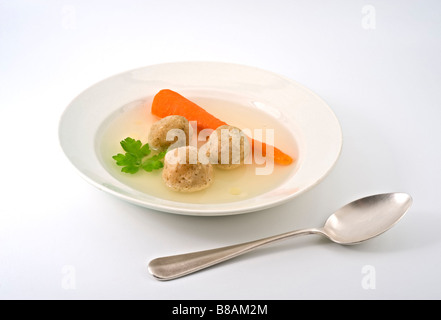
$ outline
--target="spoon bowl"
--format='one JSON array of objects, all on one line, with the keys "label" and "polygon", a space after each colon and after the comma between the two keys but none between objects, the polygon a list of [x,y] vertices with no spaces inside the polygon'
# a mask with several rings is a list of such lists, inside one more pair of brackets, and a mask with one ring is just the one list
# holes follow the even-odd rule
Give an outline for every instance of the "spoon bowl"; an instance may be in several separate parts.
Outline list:
[{"label": "spoon bowl", "polygon": [[387,194],[383,194],[366,197],[352,202],[344,206],[329,217],[322,229],[323,233],[331,240],[337,243],[346,245],[355,244],[368,240],[381,234],[388,230],[400,220],[411,206],[412,202],[412,198],[406,193],[391,193]]},{"label": "spoon bowl", "polygon": [[160,280],[171,280],[197,271],[238,256],[267,244],[296,236],[310,234],[322,234],[335,243],[346,245],[356,244],[377,236],[388,230],[400,220],[412,205],[412,198],[407,193],[389,193],[370,196],[351,202],[338,210],[328,218],[323,228],[312,228],[293,231],[245,243],[214,249],[165,257],[156,258],[149,263],[149,272],[156,278]]}]

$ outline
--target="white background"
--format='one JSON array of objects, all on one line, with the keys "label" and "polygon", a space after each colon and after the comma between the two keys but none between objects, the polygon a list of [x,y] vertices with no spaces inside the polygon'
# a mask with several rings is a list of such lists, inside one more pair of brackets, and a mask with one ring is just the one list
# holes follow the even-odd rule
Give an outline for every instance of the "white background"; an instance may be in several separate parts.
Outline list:
[{"label": "white background", "polygon": [[[293,1],[289,0],[155,1],[0,1],[0,299],[408,299],[441,299],[440,166],[441,110],[441,5],[439,1]],[[341,122],[344,138],[343,152],[335,168],[321,184],[287,204],[259,212],[227,217],[190,217],[157,212],[128,204],[94,188],[81,178],[62,152],[58,142],[58,120],[68,103],[89,86],[116,73],[156,63],[194,60],[222,61],[246,64],[275,72],[304,84],[327,101]],[[304,227],[319,227],[335,209],[361,196],[389,191],[405,191],[413,196],[415,204],[400,223],[383,235],[359,246],[343,247],[315,236],[298,238],[259,250],[213,268],[170,282],[158,282],[147,273],[147,262],[154,257],[233,244]],[[374,280],[375,288],[366,287],[367,276]]]}]

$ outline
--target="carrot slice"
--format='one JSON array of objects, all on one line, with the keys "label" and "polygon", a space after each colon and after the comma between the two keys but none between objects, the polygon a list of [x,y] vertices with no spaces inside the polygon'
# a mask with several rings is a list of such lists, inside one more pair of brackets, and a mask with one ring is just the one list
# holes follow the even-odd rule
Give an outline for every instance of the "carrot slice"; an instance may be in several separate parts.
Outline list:
[{"label": "carrot slice", "polygon": [[[214,130],[220,126],[227,124],[209,113],[199,106],[176,92],[169,89],[163,89],[156,94],[153,100],[151,111],[153,114],[161,118],[171,115],[177,115],[184,116],[189,121],[197,121],[198,130],[208,129],[212,129]],[[291,157],[280,150],[274,147],[274,162],[281,165],[290,165],[293,161],[292,157]],[[256,141],[252,138],[252,145],[253,151],[256,146],[261,146],[262,150],[262,155],[266,156],[267,145],[262,142]]]}]

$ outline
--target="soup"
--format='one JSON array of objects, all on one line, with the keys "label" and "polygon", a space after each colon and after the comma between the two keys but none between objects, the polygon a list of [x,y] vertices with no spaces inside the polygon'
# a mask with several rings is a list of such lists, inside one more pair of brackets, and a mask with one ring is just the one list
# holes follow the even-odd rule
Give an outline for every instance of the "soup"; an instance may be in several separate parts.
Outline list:
[{"label": "soup", "polygon": [[[255,197],[273,189],[295,173],[297,167],[296,162],[288,166],[276,165],[266,174],[259,174],[259,170],[264,173],[266,164],[258,164],[254,161],[250,164],[246,164],[232,170],[224,170],[215,168],[213,184],[206,189],[190,193],[183,193],[171,190],[167,187],[162,179],[162,169],[151,172],[141,170],[134,175],[121,172],[121,167],[117,166],[112,156],[123,151],[119,142],[127,137],[135,138],[147,144],[150,126],[159,119],[151,114],[150,109],[153,97],[142,100],[134,101],[122,107],[104,122],[97,137],[98,155],[105,168],[117,179],[131,188],[161,199],[179,202],[209,204],[230,202],[243,200]],[[219,97],[196,95],[186,95],[189,99],[220,119],[233,126],[252,132],[274,130],[274,145],[294,158],[298,158],[298,151],[296,143],[289,130],[280,124],[277,119],[265,111],[260,110],[259,105],[248,105],[239,99],[233,99],[229,100]]]}]

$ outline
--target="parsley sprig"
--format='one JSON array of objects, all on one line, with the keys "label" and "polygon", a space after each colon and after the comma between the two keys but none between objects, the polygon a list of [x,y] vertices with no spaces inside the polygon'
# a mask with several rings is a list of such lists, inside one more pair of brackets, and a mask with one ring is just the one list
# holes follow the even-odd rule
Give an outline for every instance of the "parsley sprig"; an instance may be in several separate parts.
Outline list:
[{"label": "parsley sprig", "polygon": [[138,172],[140,168],[141,168],[148,172],[159,169],[163,168],[163,159],[165,155],[166,151],[164,151],[150,157],[147,157],[151,154],[151,150],[147,142],[144,146],[141,141],[132,138],[128,137],[120,142],[121,146],[126,153],[125,154],[119,153],[112,157],[116,162],[117,165],[122,167],[121,171],[127,173],[134,174]]}]

